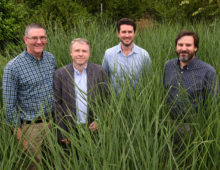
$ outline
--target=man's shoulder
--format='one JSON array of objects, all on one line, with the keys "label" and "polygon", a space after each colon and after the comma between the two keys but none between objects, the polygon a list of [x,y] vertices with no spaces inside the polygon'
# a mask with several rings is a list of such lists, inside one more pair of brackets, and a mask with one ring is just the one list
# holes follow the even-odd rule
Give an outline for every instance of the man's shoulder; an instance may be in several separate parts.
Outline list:
[{"label": "man's shoulder", "polygon": [[120,44],[118,44],[110,48],[108,48],[105,52],[106,54],[110,54],[118,52],[118,51],[120,48]]},{"label": "man's shoulder", "polygon": [[60,68],[58,68],[55,72],[56,74],[61,73],[65,73],[70,70],[71,67],[73,67],[73,64],[69,64],[64,66]]},{"label": "man's shoulder", "polygon": [[103,66],[93,63],[89,62],[87,67],[90,69],[94,70],[95,71],[104,71],[105,70]]},{"label": "man's shoulder", "polygon": [[25,56],[25,52],[23,50],[23,52],[19,54],[19,55],[12,59],[6,64],[5,69],[16,69],[18,67],[23,67],[21,66],[25,64],[24,59],[25,61],[24,56]]},{"label": "man's shoulder", "polygon": [[49,57],[50,58],[54,58],[54,56],[51,52],[45,51],[43,51],[43,55]]},{"label": "man's shoulder", "polygon": [[134,45],[134,50],[138,52],[139,53],[148,53],[147,50],[146,50],[143,48],[135,44]]},{"label": "man's shoulder", "polygon": [[166,60],[165,66],[176,65],[177,65],[177,63],[178,59],[176,58],[172,58],[174,59],[171,59],[167,61]]},{"label": "man's shoulder", "polygon": [[207,71],[216,73],[216,72],[215,68],[211,65],[199,59],[197,59],[197,66],[205,68]]}]

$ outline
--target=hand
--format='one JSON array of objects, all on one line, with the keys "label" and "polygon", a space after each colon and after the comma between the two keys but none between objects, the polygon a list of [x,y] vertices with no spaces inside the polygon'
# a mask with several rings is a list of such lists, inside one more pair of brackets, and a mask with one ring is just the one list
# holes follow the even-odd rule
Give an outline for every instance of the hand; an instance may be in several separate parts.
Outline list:
[{"label": "hand", "polygon": [[66,138],[64,139],[62,139],[61,142],[66,144],[70,144],[70,140]]},{"label": "hand", "polygon": [[[16,133],[16,129],[14,130],[14,133],[16,133],[17,141],[19,141],[21,139],[21,136],[22,136],[22,131],[20,127],[17,129],[17,133]],[[23,136],[22,143],[23,143],[23,146],[25,150],[28,149],[28,141],[27,140],[25,140],[25,137]],[[24,135],[24,134],[23,134]]]},{"label": "hand", "polygon": [[89,126],[89,129],[92,131],[96,131],[98,129],[98,125],[97,122],[93,121]]}]

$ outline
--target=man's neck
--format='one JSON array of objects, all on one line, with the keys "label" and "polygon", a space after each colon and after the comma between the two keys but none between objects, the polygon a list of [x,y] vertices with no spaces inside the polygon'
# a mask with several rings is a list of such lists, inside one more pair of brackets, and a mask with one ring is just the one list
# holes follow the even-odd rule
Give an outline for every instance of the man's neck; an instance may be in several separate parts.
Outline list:
[{"label": "man's neck", "polygon": [[194,55],[189,61],[185,62],[180,61],[180,68],[182,69],[186,66],[191,62],[192,62],[192,61],[195,57]]},{"label": "man's neck", "polygon": [[38,60],[41,60],[42,56],[43,53],[40,53],[38,54],[39,53],[35,54],[37,53],[34,54],[29,51],[26,51],[33,56]]},{"label": "man's neck", "polygon": [[127,56],[129,55],[133,48],[133,42],[132,44],[128,46],[123,46],[125,45],[121,44],[121,48],[124,55]]},{"label": "man's neck", "polygon": [[43,55],[36,55],[34,56],[37,60],[41,60],[42,56]]},{"label": "man's neck", "polygon": [[76,67],[74,68],[78,70],[81,75],[84,69],[87,65],[87,64],[82,65],[78,65],[74,63],[73,62],[73,66]]}]

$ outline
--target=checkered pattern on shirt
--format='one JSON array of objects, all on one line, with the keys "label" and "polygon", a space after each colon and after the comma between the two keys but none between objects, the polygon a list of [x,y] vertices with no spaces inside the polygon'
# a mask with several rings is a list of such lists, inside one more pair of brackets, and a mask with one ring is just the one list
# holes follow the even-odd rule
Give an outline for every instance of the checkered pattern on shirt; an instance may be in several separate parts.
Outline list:
[{"label": "checkered pattern on shirt", "polygon": [[191,107],[195,109],[194,111],[198,111],[198,103],[204,103],[205,99],[214,95],[214,91],[217,80],[217,76],[216,72],[214,68],[208,64],[200,60],[196,57],[186,66],[182,69],[180,69],[179,63],[178,59],[173,59],[168,61],[165,66],[164,77],[164,86],[168,91],[169,89],[168,103],[172,103],[172,113],[175,114],[186,113],[186,110]]},{"label": "checkered pattern on shirt", "polygon": [[24,51],[19,55],[15,58],[10,61],[6,66],[4,70],[3,81],[3,101],[6,106],[7,118],[10,123],[19,125],[21,120],[32,120],[36,117],[40,116],[44,114],[46,115],[52,111],[53,107],[54,100],[53,95],[53,74],[56,68],[56,65],[54,57],[51,53],[44,51],[43,56],[41,60],[37,60],[35,57]]}]

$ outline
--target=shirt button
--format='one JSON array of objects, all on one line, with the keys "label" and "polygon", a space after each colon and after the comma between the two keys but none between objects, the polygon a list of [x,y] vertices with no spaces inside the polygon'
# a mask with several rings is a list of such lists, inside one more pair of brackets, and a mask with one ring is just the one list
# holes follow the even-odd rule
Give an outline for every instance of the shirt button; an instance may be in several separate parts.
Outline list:
[{"label": "shirt button", "polygon": [[181,71],[181,74],[183,74],[183,71]]}]

